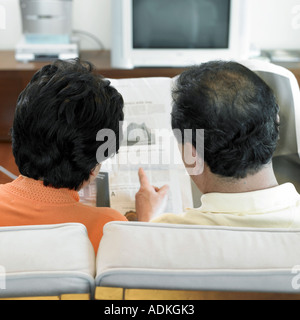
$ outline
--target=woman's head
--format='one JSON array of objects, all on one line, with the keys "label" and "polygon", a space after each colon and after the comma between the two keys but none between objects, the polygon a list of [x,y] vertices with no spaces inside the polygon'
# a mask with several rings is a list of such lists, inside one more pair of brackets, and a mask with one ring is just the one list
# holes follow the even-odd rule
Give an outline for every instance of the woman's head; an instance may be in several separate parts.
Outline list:
[{"label": "woman's head", "polygon": [[99,130],[106,129],[113,130],[116,136],[115,147],[115,153],[119,149],[120,121],[124,120],[123,107],[123,99],[116,89],[111,86],[109,81],[94,72],[91,64],[78,59],[66,61],[58,60],[51,64],[44,67],[36,73],[18,99],[12,131],[12,143],[15,160],[21,174],[34,179],[44,181],[44,185],[59,188],[67,188],[77,190],[82,186],[83,182],[88,180],[91,172],[98,164],[96,157],[97,150],[105,141],[96,141],[96,136]]}]

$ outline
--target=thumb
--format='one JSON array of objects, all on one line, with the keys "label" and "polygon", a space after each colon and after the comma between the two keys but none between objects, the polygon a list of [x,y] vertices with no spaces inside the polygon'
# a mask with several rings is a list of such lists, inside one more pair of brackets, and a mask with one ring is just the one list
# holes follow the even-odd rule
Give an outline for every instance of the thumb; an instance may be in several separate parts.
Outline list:
[{"label": "thumb", "polygon": [[161,196],[165,196],[168,192],[169,190],[169,186],[168,185],[164,185],[164,186],[160,188],[158,192]]}]

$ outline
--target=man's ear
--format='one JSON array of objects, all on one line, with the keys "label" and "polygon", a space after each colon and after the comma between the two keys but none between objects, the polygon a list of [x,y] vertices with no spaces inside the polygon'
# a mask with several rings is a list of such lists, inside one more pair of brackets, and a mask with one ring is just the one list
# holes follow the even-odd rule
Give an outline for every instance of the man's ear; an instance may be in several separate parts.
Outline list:
[{"label": "man's ear", "polygon": [[203,156],[198,154],[196,149],[195,148],[191,143],[188,142],[183,145],[179,144],[179,149],[181,152],[183,162],[189,175],[201,175],[204,169],[204,160]]}]

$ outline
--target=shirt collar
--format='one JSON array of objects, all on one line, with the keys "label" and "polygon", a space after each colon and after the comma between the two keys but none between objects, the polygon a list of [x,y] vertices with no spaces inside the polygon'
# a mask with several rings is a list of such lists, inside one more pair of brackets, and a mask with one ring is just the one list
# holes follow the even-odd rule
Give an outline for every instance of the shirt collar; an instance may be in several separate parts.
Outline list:
[{"label": "shirt collar", "polygon": [[203,195],[201,199],[202,203],[200,209],[202,212],[219,213],[243,213],[254,214],[267,212],[285,208],[296,202],[294,201],[300,201],[300,197],[293,184],[287,183],[272,188],[250,192],[240,193],[210,193]]},{"label": "shirt collar", "polygon": [[59,188],[59,189],[48,186],[47,187],[43,185],[43,181],[36,180],[23,176],[19,176],[16,180],[6,185],[9,191],[14,193],[14,194],[31,200],[45,203],[60,204],[65,203],[63,204],[78,202],[80,200],[78,192],[73,190],[70,190],[66,188]]}]

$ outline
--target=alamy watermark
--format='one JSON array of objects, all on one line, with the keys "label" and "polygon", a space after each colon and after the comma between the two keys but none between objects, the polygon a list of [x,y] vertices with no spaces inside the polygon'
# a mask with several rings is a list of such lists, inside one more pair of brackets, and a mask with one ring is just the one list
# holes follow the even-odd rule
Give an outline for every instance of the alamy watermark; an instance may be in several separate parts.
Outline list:
[{"label": "alamy watermark", "polygon": [[291,284],[293,289],[295,290],[299,290],[300,288],[300,265],[295,265],[297,266],[294,266],[292,270],[292,274],[296,274],[295,275],[292,279],[292,283]]},{"label": "alamy watermark", "polygon": [[6,11],[4,6],[0,4],[0,30],[5,30],[6,28]]},{"label": "alamy watermark", "polygon": [[[118,165],[165,165],[173,166],[185,164],[187,171],[190,175],[198,175],[203,172],[204,156],[204,130],[200,129],[194,130],[188,129],[182,132],[178,129],[173,130],[163,129],[152,129],[143,124],[120,122],[119,127],[119,136],[117,137],[114,131],[110,129],[102,129],[97,133],[96,140],[103,143],[98,147],[96,157],[99,164],[110,158],[112,162]],[[116,153],[118,140],[122,142],[118,153],[118,157],[110,157]]]},{"label": "alamy watermark", "polygon": [[6,272],[5,267],[0,265],[0,290],[5,290],[6,288]]},{"label": "alamy watermark", "polygon": [[292,11],[292,28],[295,30],[299,30],[300,28],[300,4],[293,6]]}]

